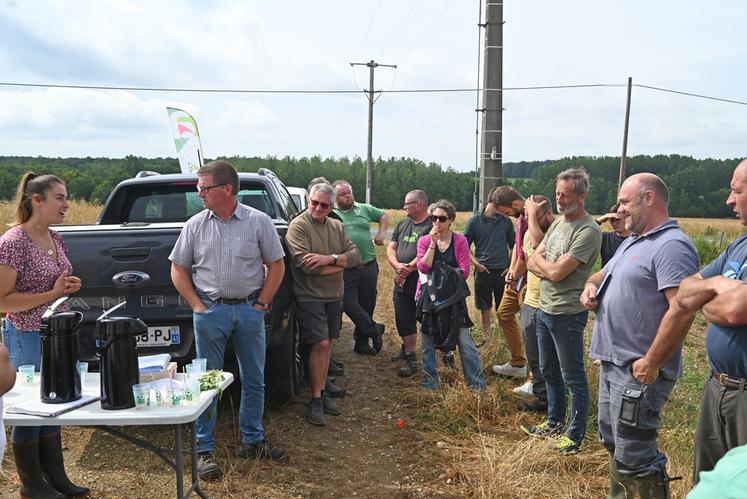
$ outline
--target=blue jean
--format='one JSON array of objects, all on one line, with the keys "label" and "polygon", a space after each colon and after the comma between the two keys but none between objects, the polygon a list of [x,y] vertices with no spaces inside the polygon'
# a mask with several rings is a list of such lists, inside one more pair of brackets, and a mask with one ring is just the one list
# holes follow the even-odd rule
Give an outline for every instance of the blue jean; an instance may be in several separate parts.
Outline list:
[{"label": "blue jean", "polygon": [[[470,329],[465,327],[461,329],[457,341],[457,345],[466,382],[468,387],[472,390],[481,391],[485,391],[487,386],[485,378],[482,372],[482,367],[479,353],[472,338]],[[421,333],[421,346],[422,350],[424,374],[423,385],[426,389],[437,389],[440,383],[438,371],[438,364],[437,357],[432,335]]]},{"label": "blue jean", "polygon": [[539,351],[536,327],[536,314],[538,309],[530,306],[525,303],[521,305],[520,324],[525,347],[527,362],[533,377],[533,394],[539,401],[547,403],[547,395],[544,381],[539,364]]},{"label": "blue jean", "polygon": [[538,309],[536,316],[536,330],[539,348],[540,370],[546,386],[548,409],[548,423],[552,425],[564,424],[566,417],[566,385],[570,392],[570,419],[566,433],[574,442],[581,443],[585,435],[589,409],[589,388],[584,363],[584,330],[588,317],[588,311],[583,311],[575,314],[553,315]]},{"label": "blue jean", "polygon": [[[610,362],[602,362],[599,384],[598,418],[600,442],[614,457],[615,464],[620,474],[633,477],[641,477],[664,472],[668,458],[659,451],[656,439],[661,417],[661,412],[676,382],[666,379],[659,375],[652,385],[643,385],[631,374],[631,365],[618,366]],[[621,407],[624,397],[627,404],[635,405],[635,420],[627,420],[621,417]]]},{"label": "blue jean", "polygon": [[[4,318],[2,332],[3,342],[9,352],[10,360],[13,366],[17,370],[19,366],[33,364],[36,372],[40,370],[41,352],[40,354],[41,340],[39,331],[19,331],[11,321]],[[60,431],[60,426],[29,426],[25,427],[13,427],[12,434],[13,441],[23,443],[38,440],[40,436],[46,436]]]},{"label": "blue jean", "polygon": [[[257,443],[265,437],[262,419],[264,408],[264,374],[266,345],[265,340],[264,312],[255,310],[253,306],[254,302],[231,305],[216,303],[206,298],[202,298],[209,310],[201,313],[193,312],[193,318],[197,356],[207,358],[207,369],[223,369],[225,348],[230,339],[233,343],[238,362],[241,385],[241,399],[239,413],[239,423],[243,443]],[[216,448],[213,433],[217,418],[216,399],[197,420],[197,452],[212,452]]]}]

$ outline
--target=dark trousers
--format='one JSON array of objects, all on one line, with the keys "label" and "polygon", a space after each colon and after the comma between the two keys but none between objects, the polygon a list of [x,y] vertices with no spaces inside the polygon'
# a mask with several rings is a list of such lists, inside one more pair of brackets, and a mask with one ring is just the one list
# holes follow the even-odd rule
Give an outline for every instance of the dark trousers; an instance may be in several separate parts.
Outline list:
[{"label": "dark trousers", "polygon": [[732,448],[747,444],[747,390],[731,389],[724,387],[709,374],[704,385],[701,401],[698,424],[695,437],[694,481],[698,483],[700,471],[711,471],[715,466],[717,461]]},{"label": "dark trousers", "polygon": [[344,295],[343,310],[355,325],[354,340],[363,342],[376,333],[376,325],[372,318],[376,304],[377,294],[377,284],[379,269],[377,261],[373,260],[360,267],[345,269],[344,274]]}]

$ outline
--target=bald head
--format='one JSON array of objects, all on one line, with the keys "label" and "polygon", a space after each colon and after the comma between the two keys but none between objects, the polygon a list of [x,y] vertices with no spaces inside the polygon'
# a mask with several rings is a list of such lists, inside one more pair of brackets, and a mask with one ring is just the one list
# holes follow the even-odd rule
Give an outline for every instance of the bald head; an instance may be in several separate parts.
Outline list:
[{"label": "bald head", "polygon": [[639,234],[645,233],[657,227],[668,220],[668,189],[662,180],[656,175],[649,173],[639,173],[626,179],[621,187],[618,200],[619,204],[618,213],[624,216],[626,229]]},{"label": "bald head", "polygon": [[727,199],[726,203],[733,211],[743,225],[747,225],[747,159],[743,159],[737,166],[734,171],[730,187],[730,194]]}]

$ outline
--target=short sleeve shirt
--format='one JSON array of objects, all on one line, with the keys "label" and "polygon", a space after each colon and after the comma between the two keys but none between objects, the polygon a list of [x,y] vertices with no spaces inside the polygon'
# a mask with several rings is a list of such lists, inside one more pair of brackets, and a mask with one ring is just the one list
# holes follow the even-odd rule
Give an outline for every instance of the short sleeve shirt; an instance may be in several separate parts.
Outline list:
[{"label": "short sleeve shirt", "polygon": [[475,259],[489,269],[498,271],[508,268],[510,261],[509,251],[515,245],[515,232],[513,224],[510,219],[498,213],[494,218],[489,218],[482,212],[472,216],[468,221],[465,227],[464,234],[469,244],[474,244],[475,250]]},{"label": "short sleeve shirt", "polygon": [[622,243],[628,236],[623,237],[618,235],[616,232],[603,232],[602,237],[602,242],[600,254],[601,256],[601,264],[603,268],[610,260]]},{"label": "short sleeve shirt", "polygon": [[429,233],[432,229],[432,222],[428,217],[420,223],[415,223],[411,218],[406,217],[394,229],[391,240],[397,244],[396,253],[398,262],[403,263],[409,263],[416,259],[417,252],[417,241],[421,236]]},{"label": "short sleeve shirt", "polygon": [[[631,237],[624,241],[610,261],[602,270],[606,277],[606,281],[598,296],[599,301],[590,352],[591,357],[624,366],[644,356],[653,342],[662,319],[670,307],[664,290],[678,287],[683,279],[696,273],[698,268],[698,254],[692,242],[680,229],[676,221],[669,221],[645,234]],[[681,347],[679,347],[663,366],[663,377],[675,381],[681,374]]]},{"label": "short sleeve shirt", "polygon": [[556,315],[577,313],[585,310],[579,301],[586,280],[589,276],[599,254],[601,243],[601,230],[592,216],[588,214],[577,220],[567,221],[563,215],[551,225],[543,241],[545,248],[545,258],[550,262],[555,262],[563,255],[567,255],[579,261],[580,265],[561,281],[555,282],[542,278],[540,284],[540,309],[546,313]]},{"label": "short sleeve shirt", "polygon": [[[731,327],[711,323],[706,338],[706,347],[712,370],[718,373],[724,373],[732,377],[747,378],[747,325]],[[747,235],[743,235],[733,242],[723,253],[707,266],[701,270],[700,274],[704,279],[720,275],[732,279],[737,279],[747,283]]]},{"label": "short sleeve shirt", "polygon": [[[524,304],[534,308],[539,308],[540,284],[540,278],[531,272],[527,272],[526,287],[526,291],[524,299]],[[528,231],[527,231],[524,236],[523,249],[528,260],[534,252],[529,233]]]},{"label": "short sleeve shirt", "polygon": [[170,261],[179,266],[192,269],[192,281],[196,288],[214,300],[220,298],[243,298],[260,289],[264,283],[263,262],[271,263],[283,258],[284,252],[281,242],[271,218],[259,210],[237,203],[235,210],[225,222],[210,210],[206,209],[190,218],[185,224],[169,257]]},{"label": "short sleeve shirt", "polygon": [[[16,281],[13,292],[29,294],[46,292],[52,290],[55,282],[64,271],[72,272],[72,266],[67,257],[68,249],[61,235],[55,231],[48,230],[57,250],[57,260],[39,248],[31,239],[21,226],[15,226],[4,233],[0,239],[0,265],[7,265],[13,268],[17,274]],[[10,320],[19,331],[39,331],[41,324],[41,317],[51,302],[47,302],[31,309],[19,312],[9,312],[6,317]]]},{"label": "short sleeve shirt", "polygon": [[370,226],[371,222],[379,222],[384,213],[384,211],[369,204],[356,202],[353,207],[348,210],[341,210],[335,207],[334,211],[340,217],[343,222],[345,229],[353,243],[357,246],[361,254],[363,264],[368,263],[376,258],[376,253],[371,237]]}]

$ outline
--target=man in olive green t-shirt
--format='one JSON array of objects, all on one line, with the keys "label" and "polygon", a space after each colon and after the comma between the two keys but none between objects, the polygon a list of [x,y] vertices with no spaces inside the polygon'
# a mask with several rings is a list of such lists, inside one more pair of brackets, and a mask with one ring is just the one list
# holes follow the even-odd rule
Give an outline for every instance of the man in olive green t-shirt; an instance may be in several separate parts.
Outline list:
[{"label": "man in olive green t-shirt", "polygon": [[[558,212],[562,215],[550,227],[542,242],[528,261],[528,269],[541,278],[539,308],[536,314],[536,330],[539,349],[540,369],[546,385],[548,404],[548,416],[546,421],[536,426],[522,426],[523,431],[533,436],[548,437],[560,436],[555,448],[564,454],[574,454],[580,452],[585,434],[589,408],[589,390],[584,364],[584,332],[589,312],[581,305],[580,298],[586,281],[599,254],[601,243],[601,231],[594,218],[585,211],[584,204],[589,188],[589,178],[584,169],[569,169],[558,174],[556,186],[556,200]],[[566,429],[566,386],[570,392],[571,403]]]},{"label": "man in olive green t-shirt", "polygon": [[[379,270],[374,246],[371,239],[370,226],[371,222],[378,222],[379,230],[373,240],[377,245],[383,245],[389,221],[388,216],[380,209],[368,204],[355,202],[352,188],[346,180],[338,180],[333,183],[336,193],[336,207],[334,211],[341,219],[348,235],[361,253],[362,265],[344,270],[344,311],[355,325],[354,338],[355,342],[354,351],[361,354],[376,355],[381,350],[383,343],[384,324],[376,323],[373,318],[377,295],[377,283]],[[373,339],[373,348],[369,343],[369,339]]]}]

